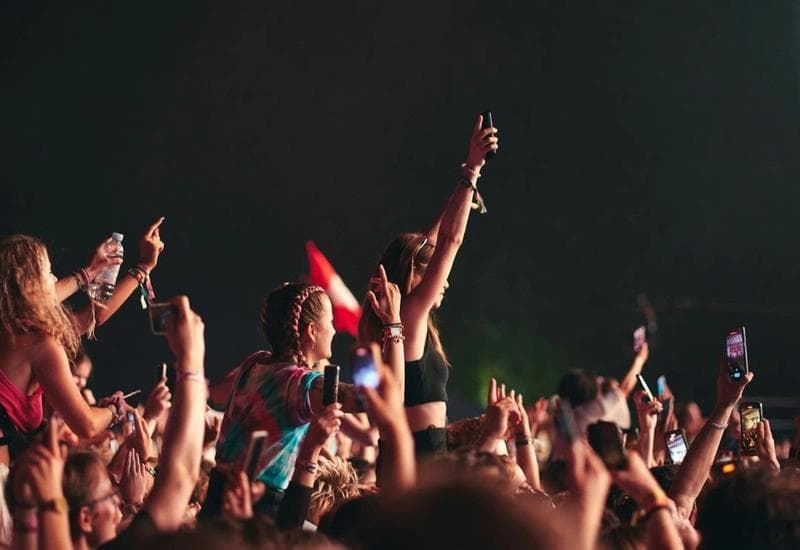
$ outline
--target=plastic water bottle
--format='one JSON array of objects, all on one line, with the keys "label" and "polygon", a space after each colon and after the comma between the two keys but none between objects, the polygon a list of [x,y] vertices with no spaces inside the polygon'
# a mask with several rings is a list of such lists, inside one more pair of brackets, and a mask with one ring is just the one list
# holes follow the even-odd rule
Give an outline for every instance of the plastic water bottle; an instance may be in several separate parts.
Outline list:
[{"label": "plastic water bottle", "polygon": [[[99,274],[92,283],[90,294],[94,300],[101,302],[105,302],[110,298],[113,293],[120,268],[119,263],[108,267]],[[122,259],[124,250],[122,244],[123,234],[117,233],[112,233],[111,240],[106,246],[105,252],[108,258],[118,258]]]}]

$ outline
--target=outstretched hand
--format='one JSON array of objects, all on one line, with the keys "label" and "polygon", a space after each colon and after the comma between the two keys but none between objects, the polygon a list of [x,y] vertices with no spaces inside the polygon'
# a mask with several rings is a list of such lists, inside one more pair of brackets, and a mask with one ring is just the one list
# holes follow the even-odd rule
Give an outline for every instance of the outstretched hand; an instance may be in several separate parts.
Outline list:
[{"label": "outstretched hand", "polygon": [[375,313],[384,324],[389,324],[400,323],[400,308],[401,296],[399,288],[395,283],[389,282],[383,265],[379,265],[376,275],[371,278],[367,297]]},{"label": "outstretched hand", "polygon": [[754,376],[753,371],[747,372],[740,380],[735,381],[730,378],[730,371],[727,363],[727,359],[723,356],[720,362],[716,384],[716,403],[718,407],[733,407],[741,399],[744,389],[752,380]]},{"label": "outstretched hand", "polygon": [[160,255],[163,251],[165,247],[165,243],[160,239],[160,226],[166,218],[160,217],[148,227],[139,242],[139,265],[150,273],[156,266]]},{"label": "outstretched hand", "polygon": [[479,171],[484,164],[487,153],[497,151],[499,147],[499,139],[496,135],[498,130],[493,127],[482,129],[483,120],[483,116],[479,114],[476,119],[470,138],[467,156],[465,163],[467,169]]}]

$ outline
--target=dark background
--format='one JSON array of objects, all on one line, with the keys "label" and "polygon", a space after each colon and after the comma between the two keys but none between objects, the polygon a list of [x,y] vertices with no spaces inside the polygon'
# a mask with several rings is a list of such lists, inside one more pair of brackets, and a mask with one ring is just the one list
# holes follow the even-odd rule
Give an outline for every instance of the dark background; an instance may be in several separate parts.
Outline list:
[{"label": "dark background", "polygon": [[[160,297],[186,292],[206,322],[208,373],[218,376],[263,344],[258,327],[258,306],[268,290],[307,271],[303,241],[314,239],[358,297],[384,245],[399,231],[427,228],[454,184],[475,113],[490,108],[501,131],[502,150],[484,171],[481,185],[490,213],[472,219],[440,318],[444,340],[453,362],[450,391],[455,402],[478,402],[488,374],[498,375],[530,396],[552,392],[562,371],[573,366],[589,366],[620,377],[631,360],[630,333],[643,319],[636,296],[646,293],[655,307],[659,329],[645,373],[652,384],[664,372],[680,397],[698,399],[708,411],[725,328],[747,324],[752,367],[757,373],[750,395],[794,395],[800,379],[794,361],[795,334],[800,323],[800,255],[797,250],[798,97],[796,10],[793,2],[484,2],[461,0],[424,3],[324,2],[295,7],[286,2],[167,2],[155,4],[14,2],[0,4],[0,126],[2,179],[0,233],[25,232],[47,241],[56,273],[65,275],[84,263],[98,242],[113,231],[124,232],[128,260],[135,261],[137,237],[155,216],[167,216],[161,234],[168,245],[153,279]],[[133,298],[87,347],[96,364],[96,393],[150,387],[155,364],[170,357],[163,340],[149,335],[146,319]],[[349,337],[336,338],[337,359],[345,364]]]}]

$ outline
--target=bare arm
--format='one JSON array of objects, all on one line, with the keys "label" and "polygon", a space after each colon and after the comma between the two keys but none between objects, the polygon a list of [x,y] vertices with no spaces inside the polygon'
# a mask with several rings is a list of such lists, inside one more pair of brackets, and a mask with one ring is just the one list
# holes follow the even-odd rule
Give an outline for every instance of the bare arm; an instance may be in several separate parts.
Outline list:
[{"label": "bare arm", "polygon": [[[103,307],[95,307],[94,312],[97,327],[103,325],[122,305],[138,287],[138,280],[127,272],[121,274],[115,286],[114,292],[107,302],[103,303]],[[165,246],[160,237],[159,227],[165,218],[160,218],[149,226],[139,242],[139,260],[136,265],[148,274],[154,269],[157,264],[159,257]],[[79,328],[82,333],[87,331],[91,325],[92,313],[92,303],[88,305],[75,313]]]},{"label": "bare arm", "polygon": [[[379,319],[383,322],[384,326],[401,324],[400,309],[401,299],[400,290],[395,283],[389,282],[383,265],[379,265],[376,275],[370,281],[370,288],[367,293],[367,299]],[[393,373],[400,387],[404,393],[405,362],[402,337],[389,338],[383,337],[383,358]]]},{"label": "bare arm", "polygon": [[707,479],[715,458],[726,426],[737,402],[740,400],[745,387],[753,378],[752,371],[737,383],[729,378],[727,365],[721,364],[717,377],[717,403],[707,421],[691,445],[669,491],[669,495],[676,503],[679,513],[687,517],[693,508],[694,503]]},{"label": "bare arm", "polygon": [[535,453],[533,433],[531,427],[527,411],[524,405],[522,393],[516,396],[516,401],[521,420],[516,428],[516,460],[523,472],[529,485],[534,489],[540,491],[542,490],[538,460]]},{"label": "bare arm", "polygon": [[346,436],[364,446],[377,446],[378,442],[378,432],[377,428],[371,426],[365,418],[363,422],[357,417],[360,415],[346,414],[342,419],[341,431]]},{"label": "bare arm", "polygon": [[656,429],[660,412],[663,408],[662,404],[656,400],[646,402],[642,399],[646,396],[643,391],[636,391],[633,397],[634,404],[636,408],[640,429],[638,447],[638,451],[648,468],[656,466],[655,460],[653,454]]},{"label": "bare arm", "polygon": [[175,356],[177,377],[173,404],[165,432],[158,475],[153,488],[145,502],[144,507],[160,531],[173,531],[179,528],[192,492],[199,477],[200,464],[205,426],[205,405],[207,390],[204,374],[204,326],[200,317],[191,310],[187,297],[179,297],[170,301],[178,307],[177,317],[169,318],[167,330],[167,340]]},{"label": "bare arm", "polygon": [[626,398],[627,398],[636,385],[636,375],[640,374],[649,357],[649,345],[645,341],[641,349],[636,355],[632,363],[630,368],[620,383],[620,389]]},{"label": "bare arm", "polygon": [[47,402],[62,416],[69,427],[79,436],[85,438],[91,438],[104,431],[110,425],[114,415],[109,408],[90,407],[83,398],[73,380],[66,355],[60,344],[51,337],[46,337],[43,343],[42,348],[32,365],[34,375],[41,386]]},{"label": "bare arm", "polygon": [[[420,282],[405,299],[401,308],[401,317],[406,328],[406,338],[405,347],[407,358],[417,359],[422,355],[427,329],[427,317],[443,290],[464,237],[474,192],[471,188],[459,183],[447,202],[436,231],[435,249],[430,262]],[[480,171],[485,162],[484,157],[488,151],[497,149],[497,138],[490,135],[498,131],[494,128],[481,129],[482,117],[478,115],[470,139],[469,150],[463,173],[464,179],[476,186]]]}]

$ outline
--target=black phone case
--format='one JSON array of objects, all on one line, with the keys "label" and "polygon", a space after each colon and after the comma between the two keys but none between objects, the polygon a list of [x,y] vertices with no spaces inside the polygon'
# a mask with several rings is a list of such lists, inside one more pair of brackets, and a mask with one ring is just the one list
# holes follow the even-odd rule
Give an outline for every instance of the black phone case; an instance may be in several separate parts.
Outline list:
[{"label": "black phone case", "polygon": [[339,371],[339,367],[335,365],[329,365],[325,367],[324,374],[323,397],[323,405],[327,406],[338,401]]},{"label": "black phone case", "polygon": [[[485,111],[481,113],[483,119],[481,127],[483,129],[495,126],[493,125],[493,117],[491,111]],[[496,151],[488,151],[485,157],[488,160],[496,155]]]}]

